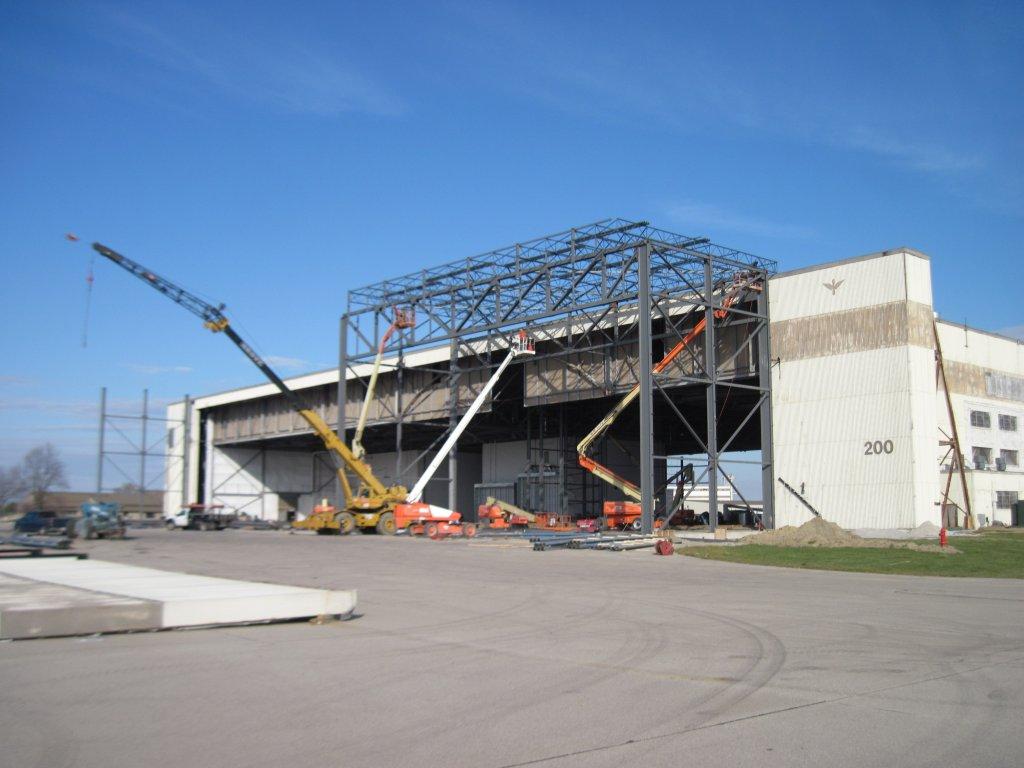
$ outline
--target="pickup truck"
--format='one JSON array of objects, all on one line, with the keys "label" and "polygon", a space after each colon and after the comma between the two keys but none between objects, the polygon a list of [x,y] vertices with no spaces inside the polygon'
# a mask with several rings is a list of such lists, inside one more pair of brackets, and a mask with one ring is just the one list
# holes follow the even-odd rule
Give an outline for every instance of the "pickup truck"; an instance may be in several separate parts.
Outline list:
[{"label": "pickup truck", "polygon": [[165,516],[164,523],[167,530],[198,530],[202,531],[217,530],[222,530],[230,526],[236,516],[232,514],[223,514],[223,505],[211,505],[193,504],[180,508],[176,513]]},{"label": "pickup truck", "polygon": [[56,512],[39,510],[27,512],[16,520],[14,524],[14,531],[21,533],[61,533],[73,538],[75,527],[75,519],[70,517],[61,517]]}]

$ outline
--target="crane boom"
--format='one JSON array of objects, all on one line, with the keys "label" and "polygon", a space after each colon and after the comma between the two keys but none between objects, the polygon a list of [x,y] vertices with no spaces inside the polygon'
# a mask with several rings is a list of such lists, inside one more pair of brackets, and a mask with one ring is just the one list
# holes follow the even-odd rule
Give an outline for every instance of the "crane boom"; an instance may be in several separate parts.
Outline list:
[{"label": "crane boom", "polygon": [[361,409],[357,422],[352,442],[352,452],[359,459],[363,459],[365,455],[365,450],[362,444],[362,437],[364,433],[368,417],[370,405],[373,399],[377,381],[387,342],[395,331],[415,326],[415,316],[413,310],[404,310],[395,306],[395,318],[380,340]]},{"label": "crane boom", "polygon": [[394,494],[375,477],[367,464],[354,456],[347,446],[316,412],[308,408],[256,351],[238,335],[223,312],[224,305],[215,306],[114,250],[99,243],[93,243],[92,247],[98,253],[137,277],[178,304],[202,319],[205,327],[215,333],[224,333],[277,388],[289,404],[307,423],[328,449],[342,464],[336,469],[348,507],[352,505],[353,496],[350,483],[343,467],[348,467],[362,482],[371,495],[382,498]]}]

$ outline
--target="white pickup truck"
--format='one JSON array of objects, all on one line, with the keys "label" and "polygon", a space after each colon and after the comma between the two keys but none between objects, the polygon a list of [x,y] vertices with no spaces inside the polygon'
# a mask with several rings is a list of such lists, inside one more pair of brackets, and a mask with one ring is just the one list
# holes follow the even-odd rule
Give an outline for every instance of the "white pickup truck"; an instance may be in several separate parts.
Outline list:
[{"label": "white pickup truck", "polygon": [[235,518],[235,514],[225,514],[223,505],[213,505],[193,504],[180,508],[176,513],[164,516],[164,525],[167,530],[198,530],[202,531],[217,530],[222,530],[228,527]]}]

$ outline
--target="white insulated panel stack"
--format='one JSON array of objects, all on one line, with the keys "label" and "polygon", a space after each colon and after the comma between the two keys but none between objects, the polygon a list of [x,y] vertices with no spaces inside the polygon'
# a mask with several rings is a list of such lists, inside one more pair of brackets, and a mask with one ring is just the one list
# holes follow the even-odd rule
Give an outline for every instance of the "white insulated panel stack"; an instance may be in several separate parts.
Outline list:
[{"label": "white insulated panel stack", "polygon": [[776,526],[803,524],[813,515],[777,478],[783,478],[827,519],[845,527],[911,528],[927,520],[939,522],[935,410],[934,359],[931,332],[932,304],[928,258],[906,248],[778,275],[772,279],[769,290],[773,365],[772,395]]}]

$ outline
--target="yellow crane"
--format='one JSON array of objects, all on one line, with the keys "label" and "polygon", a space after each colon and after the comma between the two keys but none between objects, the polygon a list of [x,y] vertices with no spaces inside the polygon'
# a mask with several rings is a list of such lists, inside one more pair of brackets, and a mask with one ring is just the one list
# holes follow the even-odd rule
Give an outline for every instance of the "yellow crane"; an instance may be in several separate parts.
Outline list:
[{"label": "yellow crane", "polygon": [[[224,333],[277,388],[291,407],[305,420],[335,460],[337,474],[346,505],[340,512],[332,507],[321,507],[308,518],[293,525],[322,532],[335,531],[349,534],[356,526],[376,529],[378,533],[393,534],[395,530],[394,506],[406,500],[408,490],[400,485],[386,486],[374,475],[370,466],[355,455],[317,413],[305,405],[297,395],[234,329],[223,312],[224,305],[214,306],[101,243],[93,243],[94,250],[202,319],[205,327],[215,333]],[[346,469],[359,479],[357,490],[353,491]]]}]

